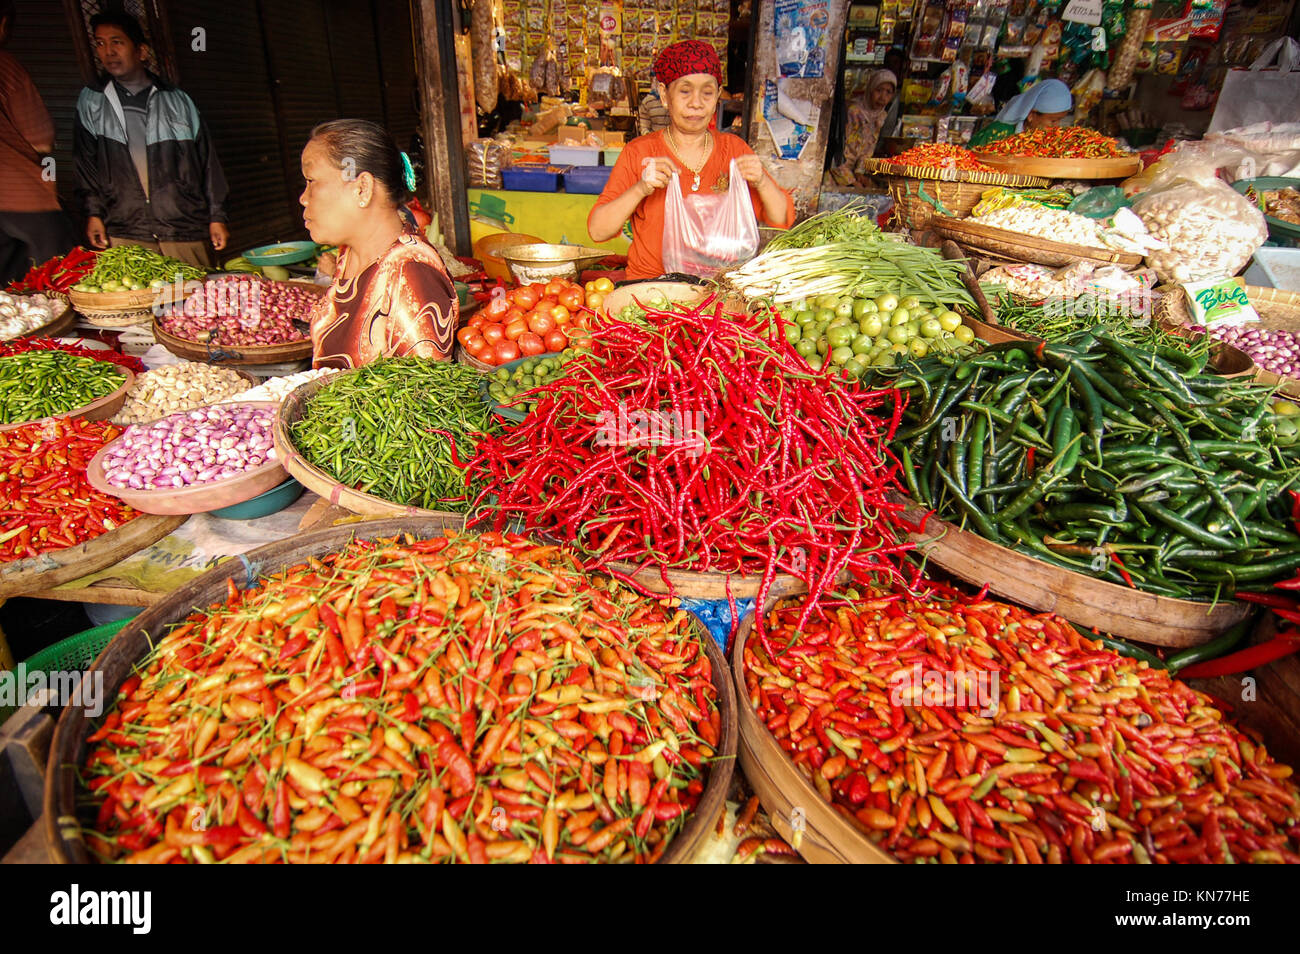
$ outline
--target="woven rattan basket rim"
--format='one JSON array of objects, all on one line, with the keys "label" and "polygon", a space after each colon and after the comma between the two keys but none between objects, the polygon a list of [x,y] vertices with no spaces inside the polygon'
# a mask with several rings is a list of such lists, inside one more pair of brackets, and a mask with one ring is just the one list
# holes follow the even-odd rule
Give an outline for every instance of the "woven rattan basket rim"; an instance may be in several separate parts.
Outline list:
[{"label": "woven rattan basket rim", "polygon": [[869,160],[869,169],[876,174],[891,178],[915,179],[976,184],[992,187],[999,186],[1018,188],[1045,188],[1050,182],[1045,177],[1005,173],[993,171],[988,172],[893,164],[883,159]]}]

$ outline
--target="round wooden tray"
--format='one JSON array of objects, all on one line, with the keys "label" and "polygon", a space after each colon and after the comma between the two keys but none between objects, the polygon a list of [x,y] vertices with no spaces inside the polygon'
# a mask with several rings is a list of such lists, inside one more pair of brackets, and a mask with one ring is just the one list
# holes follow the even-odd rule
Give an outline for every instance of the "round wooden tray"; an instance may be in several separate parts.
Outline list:
[{"label": "round wooden tray", "polygon": [[1006,156],[976,150],[975,155],[981,162],[1001,171],[1028,176],[1039,176],[1055,180],[1068,179],[1099,180],[1127,178],[1141,170],[1141,160],[1139,156],[1091,159]]},{"label": "round wooden tray", "polygon": [[333,477],[308,461],[297,451],[290,434],[290,427],[301,418],[309,401],[322,386],[348,371],[341,371],[336,374],[327,375],[305,382],[283,399],[274,423],[273,434],[276,452],[286,472],[319,496],[356,514],[392,517],[436,517],[447,521],[458,529],[465,526],[465,515],[438,511],[394,503],[381,498],[343,485]]},{"label": "round wooden tray", "polygon": [[[125,401],[127,394],[135,382],[135,374],[129,369],[119,365],[115,365],[125,376],[124,383],[114,391],[82,407],[36,420],[47,420],[57,417],[81,418],[87,420],[106,420],[112,418],[118,412]],[[0,434],[35,422],[33,420],[0,425]]]},{"label": "round wooden tray", "polygon": [[[896,864],[896,860],[885,851],[873,844],[859,825],[825,800],[810,781],[798,769],[758,717],[750,703],[745,681],[744,652],[753,628],[754,616],[752,612],[740,624],[732,659],[740,737],[739,756],[741,768],[778,833],[808,861],[817,864]],[[802,832],[795,833],[795,809],[802,813]]]},{"label": "round wooden tray", "polygon": [[185,522],[186,517],[142,514],[114,529],[83,543],[22,560],[0,563],[0,599],[45,590],[106,568],[151,545],[171,533]]},{"label": "round wooden tray", "polygon": [[[93,664],[92,671],[103,673],[103,698],[112,700],[133,669],[165,633],[169,625],[186,617],[194,608],[224,601],[229,579],[244,586],[250,574],[268,576],[313,557],[335,552],[352,540],[375,540],[407,532],[425,539],[457,527],[455,519],[435,516],[372,521],[307,533],[255,549],[246,555],[244,561],[230,560],[186,584],[143,612],[106,647]],[[77,798],[82,789],[77,777],[86,755],[86,739],[104,713],[91,716],[85,704],[78,702],[65,707],[55,728],[44,792],[44,827],[51,861],[58,863],[87,863],[92,860],[79,831]],[[679,863],[689,860],[700,844],[709,838],[718,813],[723,810],[734,767],[738,738],[735,691],[722,652],[697,619],[694,627],[709,657],[721,715],[722,733],[703,794],[694,814],[658,863]]]},{"label": "round wooden tray", "polygon": [[[610,570],[632,580],[646,592],[683,598],[705,600],[724,600],[728,598],[728,580],[732,597],[738,600],[756,598],[761,584],[762,573],[757,573],[744,576],[713,571],[704,572],[668,569],[662,574],[656,566],[634,572],[639,564],[617,561],[607,565]],[[778,598],[806,593],[807,587],[804,581],[789,574],[778,573],[769,589],[770,596]],[[665,574],[671,587],[664,582]]]},{"label": "round wooden tray", "polygon": [[[1260,316],[1259,327],[1268,330],[1284,330],[1300,334],[1300,292],[1255,286],[1245,286],[1247,298]],[[1181,289],[1176,288],[1161,296],[1156,309],[1157,319],[1171,328],[1184,327],[1192,323],[1185,296]],[[1292,400],[1300,400],[1300,380],[1281,376],[1256,366],[1254,372],[1255,379],[1271,387],[1277,387],[1279,392]]]},{"label": "round wooden tray", "polygon": [[1069,265],[1081,260],[1117,265],[1126,270],[1134,269],[1143,263],[1142,256],[1132,253],[1068,244],[959,219],[936,215],[930,220],[929,227],[939,235],[952,241],[962,248],[974,250],[986,257],[1015,262],[1028,262],[1057,267]]},{"label": "round wooden tray", "polygon": [[[245,502],[285,482],[287,474],[281,461],[274,458],[252,469],[222,480],[196,484],[176,489],[139,489],[114,487],[107,482],[104,470],[104,460],[114,445],[124,439],[125,434],[100,449],[87,465],[87,480],[96,490],[118,497],[142,512],[166,515],[187,515],[215,510]],[[275,402],[247,402],[248,407],[276,408]]]},{"label": "round wooden tray", "polygon": [[[1208,642],[1251,614],[1252,605],[1227,599],[1215,605],[1154,595],[1058,567],[994,543],[930,515],[923,533],[910,534],[920,556],[952,575],[975,586],[988,585],[991,592],[1032,609],[1056,613],[1084,627],[1096,627],[1102,632],[1156,646],[1184,648]],[[924,512],[913,508],[904,512],[904,519],[920,524]]]},{"label": "round wooden tray", "polygon": [[70,290],[67,294],[72,305],[90,324],[105,328],[120,328],[138,325],[147,325],[153,320],[155,304],[164,304],[171,301],[173,285],[163,289],[144,289],[137,291],[102,293],[89,293]]}]

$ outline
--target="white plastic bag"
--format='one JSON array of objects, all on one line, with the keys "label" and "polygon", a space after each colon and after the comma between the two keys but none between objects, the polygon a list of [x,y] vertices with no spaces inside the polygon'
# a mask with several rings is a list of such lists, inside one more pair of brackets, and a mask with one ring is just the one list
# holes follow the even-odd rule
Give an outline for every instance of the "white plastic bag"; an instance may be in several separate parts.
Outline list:
[{"label": "white plastic bag", "polygon": [[691,193],[683,196],[678,172],[674,171],[667,187],[662,255],[665,272],[677,272],[708,278],[727,267],[751,258],[756,253],[759,242],[758,227],[748,185],[738,172],[735,159],[730,162],[728,190],[724,193]]},{"label": "white plastic bag", "polygon": [[1300,98],[1294,94],[1300,85],[1300,43],[1290,37],[1282,37],[1270,44],[1251,65],[1250,69],[1233,69],[1226,74],[1216,108],[1208,129],[1210,133],[1265,121],[1280,123],[1300,120]]},{"label": "white plastic bag", "polygon": [[1267,226],[1261,211],[1243,196],[1221,181],[1207,182],[1190,178],[1173,178],[1164,180],[1138,197],[1132,209],[1144,222],[1150,234],[1168,245],[1167,249],[1148,253],[1146,260],[1163,282],[1181,283],[1234,276],[1243,268],[1267,237]]}]

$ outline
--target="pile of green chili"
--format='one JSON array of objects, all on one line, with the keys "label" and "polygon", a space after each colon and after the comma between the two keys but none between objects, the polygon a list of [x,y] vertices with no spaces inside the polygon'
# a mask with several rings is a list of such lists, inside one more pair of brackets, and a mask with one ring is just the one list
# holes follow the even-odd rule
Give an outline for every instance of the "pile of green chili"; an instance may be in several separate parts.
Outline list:
[{"label": "pile of green chili", "polygon": [[98,254],[94,270],[73,287],[75,291],[93,293],[141,290],[178,281],[204,280],[206,272],[202,269],[139,246],[125,245],[106,249]]},{"label": "pile of green chili", "polygon": [[302,418],[290,427],[294,445],[307,460],[343,484],[392,502],[435,510],[466,511],[468,498],[464,464],[475,455],[477,436],[499,430],[488,405],[479,397],[480,374],[465,366],[416,358],[384,359],[332,380],[312,397]]},{"label": "pile of green chili", "polygon": [[985,538],[1062,567],[1160,595],[1184,598],[1214,598],[1237,589],[1261,589],[1293,572],[1300,559],[1300,541],[1288,492],[1300,478],[1300,451],[1277,443],[1269,402],[1271,390],[1206,372],[1206,356],[1170,347],[1143,347],[1094,330],[1075,333],[1053,344],[1009,343],[992,346],[972,358],[937,353],[913,363],[894,383],[910,392],[909,406],[894,446],[911,496],[946,519],[958,520]]},{"label": "pile of green chili", "polygon": [[0,425],[36,420],[73,411],[108,395],[123,385],[124,375],[119,365],[57,351],[31,351],[0,358]]},{"label": "pile of green chili", "polygon": [[[1149,347],[1170,347],[1202,354],[1208,353],[1214,342],[1204,335],[1179,335],[1160,327],[1149,315],[1122,314],[1120,307],[1101,296],[1079,296],[1054,308],[1045,304],[1001,293],[989,296],[1002,326],[1050,341],[1055,341],[1085,330],[1096,329],[1126,342]],[[986,294],[992,286],[985,285]]]}]

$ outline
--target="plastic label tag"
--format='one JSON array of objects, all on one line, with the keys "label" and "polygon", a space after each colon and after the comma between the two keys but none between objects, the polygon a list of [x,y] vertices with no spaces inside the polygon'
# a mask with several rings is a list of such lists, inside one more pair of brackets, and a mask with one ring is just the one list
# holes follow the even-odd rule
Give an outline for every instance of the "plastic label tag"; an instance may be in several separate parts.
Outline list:
[{"label": "plastic label tag", "polygon": [[1234,325],[1258,321],[1260,317],[1250,304],[1243,285],[1232,279],[1219,279],[1185,284],[1183,286],[1195,323],[1208,327],[1220,325]]}]

